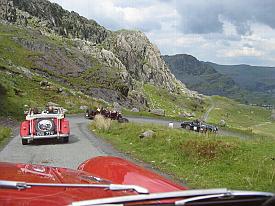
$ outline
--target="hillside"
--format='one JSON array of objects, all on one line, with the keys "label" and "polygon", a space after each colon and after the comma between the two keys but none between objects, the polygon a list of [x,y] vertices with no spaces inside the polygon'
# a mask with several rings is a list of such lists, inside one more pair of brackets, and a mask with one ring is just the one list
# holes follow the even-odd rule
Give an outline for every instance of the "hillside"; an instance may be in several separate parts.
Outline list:
[{"label": "hillside", "polygon": [[206,64],[211,66],[220,73],[226,75],[230,77],[242,88],[250,92],[256,93],[257,94],[261,96],[262,95],[264,99],[263,103],[275,104],[275,67],[268,67],[244,65],[220,65],[208,62]]},{"label": "hillside", "polygon": [[[0,63],[2,70],[1,77],[5,79],[4,74],[11,73],[16,76],[18,71],[28,71],[25,73],[33,73],[41,79],[50,81],[72,90],[81,92],[85,95],[108,102],[111,106],[115,102],[129,109],[135,107],[145,110],[154,107],[148,98],[149,94],[144,88],[147,84],[166,90],[173,100],[178,98],[196,102],[201,98],[196,92],[192,92],[176,79],[162,59],[159,51],[142,32],[122,30],[114,32],[106,29],[92,20],[88,20],[74,12],[67,11],[58,5],[45,0],[1,0],[0,9],[0,19]],[[192,112],[193,108],[186,106],[180,109],[179,113]],[[10,90],[13,82],[6,81],[3,86]],[[27,74],[23,74],[23,78],[34,78]],[[16,86],[20,90],[25,89],[20,84]]]},{"label": "hillside", "polygon": [[173,74],[180,80],[187,85],[187,87],[191,89],[207,95],[213,95],[232,96],[236,94],[236,93],[240,93],[240,88],[235,84],[234,80],[229,77],[218,72],[211,66],[203,63],[198,60],[194,57],[190,55],[184,54],[177,54],[179,55],[169,56],[165,55],[163,58],[170,68]]},{"label": "hillside", "polygon": [[274,92],[275,68],[258,67],[254,67],[246,65],[226,66],[207,62],[203,62],[190,55],[184,54],[179,54],[172,56],[163,56],[163,58],[170,68],[173,74],[180,80],[187,85],[188,88],[207,95],[218,95],[228,97],[247,104],[275,104]]}]

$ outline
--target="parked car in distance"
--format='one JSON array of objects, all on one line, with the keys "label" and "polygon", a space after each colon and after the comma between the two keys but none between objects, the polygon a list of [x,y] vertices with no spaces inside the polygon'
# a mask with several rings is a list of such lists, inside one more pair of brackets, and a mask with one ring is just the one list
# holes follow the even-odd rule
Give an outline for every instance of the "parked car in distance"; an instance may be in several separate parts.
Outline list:
[{"label": "parked car in distance", "polygon": [[214,126],[215,125],[210,125],[198,120],[194,120],[196,121],[185,121],[181,123],[181,127],[185,129],[194,131],[199,132],[214,132],[214,133],[218,132],[218,127]]},{"label": "parked car in distance", "polygon": [[105,157],[97,157],[87,160],[79,165],[77,170],[39,165],[0,162],[0,205],[26,205],[30,206],[35,205],[41,205],[45,206],[56,205],[72,205],[76,206],[97,205],[174,205],[227,206],[231,205],[238,206],[274,206],[274,194],[267,192],[239,191],[224,189],[191,189],[176,183],[153,172],[138,166],[121,158],[104,156]]},{"label": "parked car in distance", "polygon": [[65,113],[63,107],[55,107],[51,106],[45,109],[37,108],[32,108],[28,110],[25,114],[27,119],[21,123],[20,130],[20,135],[22,140],[22,144],[25,145],[36,139],[54,138],[62,140],[63,143],[67,143],[69,140],[70,130],[69,121],[65,117]]},{"label": "parked car in distance", "polygon": [[98,108],[95,110],[91,109],[87,109],[85,114],[85,118],[92,119],[94,119],[95,116],[99,114],[105,117],[105,118],[109,118],[113,120],[116,120],[121,123],[129,122],[129,120],[128,119],[123,117],[121,113],[121,112],[116,111],[112,110],[110,110],[103,108]]}]

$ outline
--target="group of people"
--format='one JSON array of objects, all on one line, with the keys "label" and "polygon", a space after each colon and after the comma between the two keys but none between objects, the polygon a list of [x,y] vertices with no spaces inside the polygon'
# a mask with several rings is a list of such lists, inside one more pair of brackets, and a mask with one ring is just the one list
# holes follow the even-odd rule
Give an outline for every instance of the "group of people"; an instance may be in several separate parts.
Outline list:
[{"label": "group of people", "polygon": [[[56,113],[54,107],[52,106],[48,106],[44,111],[44,113],[51,114],[55,114]],[[36,107],[33,107],[28,111],[31,115],[40,114],[43,112],[39,111],[40,110]]]}]

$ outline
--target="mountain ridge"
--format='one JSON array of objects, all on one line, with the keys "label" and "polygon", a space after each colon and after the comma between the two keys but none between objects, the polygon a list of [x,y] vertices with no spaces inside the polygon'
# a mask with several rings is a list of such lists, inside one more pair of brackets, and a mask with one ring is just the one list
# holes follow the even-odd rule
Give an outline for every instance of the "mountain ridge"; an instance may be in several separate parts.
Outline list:
[{"label": "mountain ridge", "polygon": [[190,55],[184,54],[178,54],[169,56],[167,55],[162,56],[176,77],[186,84],[188,88],[207,95],[219,95],[228,97],[247,104],[275,104],[275,67],[264,67],[245,65],[221,65],[210,62],[203,62]]},{"label": "mountain ridge", "polygon": [[[130,31],[124,30],[112,32],[106,29],[95,22],[82,17],[76,13],[67,11],[58,5],[45,0],[0,0],[0,9],[2,12],[0,28],[0,37],[4,40],[0,43],[1,51],[0,63],[4,66],[23,67],[45,78],[50,78],[75,90],[78,90],[93,97],[100,98],[110,103],[117,102],[123,106],[130,108],[135,107],[142,109],[148,109],[149,105],[149,100],[143,85],[151,84],[158,88],[164,89],[174,97],[170,99],[176,99],[179,94],[189,98],[201,99],[203,96],[194,91],[187,89],[185,85],[176,79],[167,66],[161,57],[159,49],[155,47],[143,33],[139,31]],[[186,109],[185,105],[181,110],[183,113]]]}]

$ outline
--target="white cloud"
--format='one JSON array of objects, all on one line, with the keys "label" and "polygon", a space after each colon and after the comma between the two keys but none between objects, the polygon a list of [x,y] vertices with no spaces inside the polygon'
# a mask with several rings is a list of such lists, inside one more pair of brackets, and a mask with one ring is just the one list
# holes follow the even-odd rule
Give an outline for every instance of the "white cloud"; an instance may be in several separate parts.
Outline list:
[{"label": "white cloud", "polygon": [[59,4],[69,10],[73,10],[90,19],[95,19],[98,23],[111,30],[126,29],[137,29],[145,32],[149,39],[160,48],[162,54],[168,54],[185,53],[193,55],[199,59],[205,61],[211,61],[223,64],[251,64],[275,66],[275,13],[270,11],[275,11],[275,1],[269,0],[245,0],[241,1],[235,0],[211,0],[207,1],[203,0],[186,0],[182,1],[178,0],[105,0],[98,1],[94,0],[50,0]]},{"label": "white cloud", "polygon": [[242,47],[242,48],[234,50],[225,51],[224,54],[225,57],[242,57],[246,56],[255,57],[263,56],[264,54],[263,52],[259,51],[258,51],[254,48]]}]

